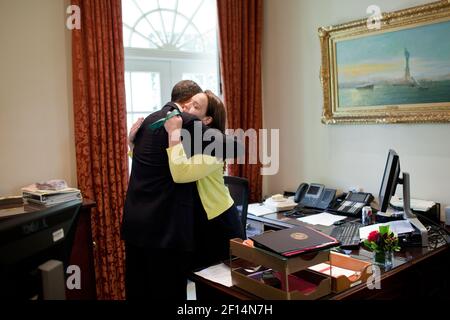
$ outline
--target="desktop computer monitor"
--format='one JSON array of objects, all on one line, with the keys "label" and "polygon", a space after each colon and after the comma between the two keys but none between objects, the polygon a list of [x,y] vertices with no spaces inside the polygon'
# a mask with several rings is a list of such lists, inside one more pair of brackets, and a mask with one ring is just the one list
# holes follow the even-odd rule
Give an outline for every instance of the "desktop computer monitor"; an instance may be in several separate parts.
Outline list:
[{"label": "desktop computer monitor", "polygon": [[389,150],[379,194],[379,200],[380,212],[386,213],[389,207],[391,198],[395,193],[398,184],[402,184],[403,188],[403,217],[410,222],[413,227],[420,233],[421,242],[422,246],[427,247],[428,245],[428,231],[419,220],[415,214],[413,214],[410,208],[410,178],[409,173],[402,172],[402,176],[400,179],[400,162],[398,154],[393,150]]},{"label": "desktop computer monitor", "polygon": [[[65,269],[68,265],[72,248],[81,201],[76,200],[48,207],[32,206],[33,210],[26,212],[29,206],[24,206],[24,213],[19,215],[0,220],[0,298],[13,299],[24,299],[43,298],[41,275],[38,269],[41,265],[51,260],[61,261]],[[59,288],[63,293],[64,288]]]},{"label": "desktop computer monitor", "polygon": [[379,194],[379,208],[381,212],[387,212],[391,198],[395,194],[397,186],[399,182],[400,168],[399,155],[393,150],[389,150],[388,156],[387,158],[383,176]]}]

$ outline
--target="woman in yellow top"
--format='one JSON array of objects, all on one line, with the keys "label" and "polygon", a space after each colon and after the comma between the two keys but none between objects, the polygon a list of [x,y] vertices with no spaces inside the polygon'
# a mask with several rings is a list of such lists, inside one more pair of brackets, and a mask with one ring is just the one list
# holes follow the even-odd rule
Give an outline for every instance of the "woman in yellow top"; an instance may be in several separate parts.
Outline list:
[{"label": "woman in yellow top", "polygon": [[[165,121],[165,125],[169,138],[169,147],[167,151],[172,178],[177,183],[196,182],[199,196],[201,201],[194,201],[203,205],[199,208],[194,208],[196,223],[194,233],[196,237],[196,263],[197,267],[208,265],[214,262],[225,259],[229,256],[229,238],[244,238],[243,230],[237,209],[224,182],[224,163],[215,157],[201,154],[195,155],[188,159],[181,143],[180,132],[182,125],[182,118],[178,116]],[[226,113],[222,101],[207,89],[204,93],[200,93],[192,97],[191,101],[185,105],[184,111],[197,116],[204,124],[223,133],[225,129]]]}]

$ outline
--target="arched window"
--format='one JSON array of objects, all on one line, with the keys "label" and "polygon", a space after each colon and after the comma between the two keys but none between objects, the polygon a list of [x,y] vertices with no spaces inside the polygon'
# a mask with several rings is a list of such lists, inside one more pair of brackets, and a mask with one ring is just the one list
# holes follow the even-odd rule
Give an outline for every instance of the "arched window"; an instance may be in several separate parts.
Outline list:
[{"label": "arched window", "polygon": [[210,89],[218,94],[219,78],[218,72],[217,15],[216,0],[122,0],[123,34],[124,36],[128,129],[138,117],[144,117],[156,110],[170,100],[170,92],[175,83],[183,79],[191,79],[195,81],[204,89]]},{"label": "arched window", "polygon": [[179,51],[213,54],[217,51],[216,8],[216,1],[204,0],[182,0],[176,1],[158,0],[126,0],[124,3],[123,17],[124,31],[124,46],[129,47],[155,49],[165,51]]}]

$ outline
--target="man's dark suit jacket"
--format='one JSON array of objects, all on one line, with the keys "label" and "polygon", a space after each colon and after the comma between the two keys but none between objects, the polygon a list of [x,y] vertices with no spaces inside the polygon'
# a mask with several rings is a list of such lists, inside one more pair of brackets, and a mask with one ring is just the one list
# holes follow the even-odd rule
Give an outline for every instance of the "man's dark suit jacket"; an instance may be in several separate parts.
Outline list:
[{"label": "man's dark suit jacket", "polygon": [[[133,153],[132,169],[124,209],[122,228],[122,237],[126,242],[139,247],[176,249],[183,251],[192,251],[194,247],[194,239],[193,235],[194,225],[194,199],[199,199],[195,182],[191,183],[179,184],[174,183],[170,172],[167,153],[168,143],[168,135],[164,127],[152,131],[148,128],[150,124],[166,116],[168,112],[178,107],[173,103],[168,103],[162,109],[148,116],[143,123],[136,135]],[[191,132],[191,137],[194,138],[194,122],[199,122],[197,117],[182,112],[183,128]],[[242,147],[234,138],[224,136],[224,143],[233,144],[234,151],[242,153]],[[214,130],[202,125],[202,131]],[[187,155],[196,153],[186,150]],[[203,143],[202,147],[204,148],[210,143]]]}]

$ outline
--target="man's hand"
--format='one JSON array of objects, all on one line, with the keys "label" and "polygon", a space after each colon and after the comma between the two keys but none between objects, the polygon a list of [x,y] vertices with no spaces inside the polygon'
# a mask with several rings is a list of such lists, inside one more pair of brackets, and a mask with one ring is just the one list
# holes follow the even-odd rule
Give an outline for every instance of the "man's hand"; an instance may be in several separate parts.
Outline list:
[{"label": "man's hand", "polygon": [[177,115],[165,121],[164,126],[167,132],[168,132],[169,140],[169,147],[171,147],[181,142],[180,135],[181,137],[181,130],[183,122],[181,116]]},{"label": "man's hand", "polygon": [[134,146],[134,141],[137,132],[141,126],[144,120],[143,116],[142,118],[138,118],[138,119],[132,126],[130,130],[130,132],[128,136],[128,144],[131,151],[133,150]]}]

